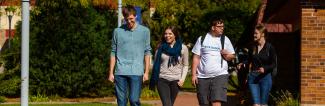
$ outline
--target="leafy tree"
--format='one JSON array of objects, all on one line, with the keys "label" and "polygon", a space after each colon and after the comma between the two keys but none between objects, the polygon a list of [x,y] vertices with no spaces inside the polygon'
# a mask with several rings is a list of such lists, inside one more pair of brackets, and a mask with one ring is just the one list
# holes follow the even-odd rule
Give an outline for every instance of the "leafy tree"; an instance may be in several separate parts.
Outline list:
[{"label": "leafy tree", "polygon": [[3,73],[0,74],[0,93],[1,97],[3,95],[12,97],[16,97],[19,96],[20,92],[20,81],[21,83],[20,75],[21,73],[20,68],[21,70],[20,63],[20,42],[19,44],[20,39],[19,39],[16,34],[12,39],[11,37],[11,48],[7,48],[9,47],[6,45],[5,45],[1,48],[0,61],[2,68],[4,68]]},{"label": "leafy tree", "polygon": [[[58,95],[66,97],[95,96],[101,96],[110,95],[113,93],[112,86],[107,80],[107,68],[110,42],[112,30],[116,26],[115,19],[116,21],[115,12],[99,9],[96,10],[94,6],[90,5],[84,5],[81,1],[65,0],[49,0],[47,1],[38,1],[36,7],[31,11],[30,32],[30,93],[35,94]],[[20,59],[20,29],[21,23],[17,27],[17,34],[14,42],[16,45],[11,49],[7,51],[6,62],[6,70],[13,70],[15,67],[20,67],[19,61]],[[20,76],[19,68],[18,68],[14,75],[16,76]],[[16,61],[11,60],[7,58],[14,58]],[[7,63],[12,63],[12,66],[11,66]]]},{"label": "leafy tree", "polygon": [[[50,7],[40,5],[40,14],[34,16],[30,25],[35,27],[31,31],[31,39],[35,39],[31,44],[32,51],[31,54],[31,74],[30,72],[32,87],[35,92],[40,92],[46,94],[53,94],[58,93],[59,95],[71,97],[86,96],[102,96],[113,92],[105,93],[105,90],[110,89],[111,85],[106,81],[107,69],[107,61],[109,52],[109,41],[112,29],[108,29],[116,25],[106,19],[116,19],[113,12],[109,12],[105,10],[96,10],[90,6],[89,7],[82,5],[82,2],[69,0],[64,4],[65,0],[61,0],[59,5]],[[69,2],[74,2],[72,7]]]},{"label": "leafy tree", "polygon": [[[68,97],[93,96],[103,96],[113,94],[113,89],[112,84],[107,82],[106,78],[107,72],[110,47],[110,42],[112,31],[116,26],[117,14],[107,6],[112,0],[42,0],[38,0],[31,13],[30,30],[30,90],[31,94],[40,94],[53,95],[57,94],[61,96]],[[206,33],[209,29],[209,21],[211,17],[217,15],[225,19],[225,34],[230,38],[233,43],[237,41],[252,17],[259,3],[259,0],[163,0],[123,0],[123,5],[130,4],[142,7],[144,24],[150,28],[152,36],[152,47],[155,48],[163,34],[164,28],[169,25],[174,25],[180,28],[183,39],[186,44],[194,44],[197,38]],[[15,96],[19,96],[20,74],[20,57],[21,23],[16,26],[17,32],[13,40],[11,49],[7,49],[1,54],[0,58],[5,66],[5,73],[0,75],[0,95]],[[152,18],[149,14],[149,4],[154,4],[156,11]]]},{"label": "leafy tree", "polygon": [[[125,0],[124,4],[130,4],[142,7],[144,12],[143,13],[143,18],[147,26],[151,29],[152,37],[152,43],[154,47],[157,44],[163,33],[165,27],[169,25],[174,25],[180,28],[182,35],[183,39],[187,44],[189,43],[194,44],[197,38],[202,35],[209,31],[209,20],[214,16],[219,16],[225,20],[225,33],[230,39],[235,44],[243,32],[250,19],[257,9],[259,4],[259,0],[190,0],[192,1],[184,0],[149,0],[151,1],[143,0],[138,1],[130,0]],[[156,7],[156,11],[153,17],[149,17],[149,3]]]}]

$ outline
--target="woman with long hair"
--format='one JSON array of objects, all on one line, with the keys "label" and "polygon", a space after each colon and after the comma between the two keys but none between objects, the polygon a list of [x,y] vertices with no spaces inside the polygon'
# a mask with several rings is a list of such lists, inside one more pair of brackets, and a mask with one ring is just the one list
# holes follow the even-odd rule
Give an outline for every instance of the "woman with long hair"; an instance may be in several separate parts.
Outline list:
[{"label": "woman with long hair", "polygon": [[179,32],[175,26],[170,26],[165,29],[164,35],[161,42],[158,46],[158,48],[156,51],[153,69],[150,81],[150,89],[155,89],[156,85],[157,86],[158,92],[163,106],[173,106],[174,103],[180,88],[183,84],[187,75],[189,62],[188,61],[188,48],[183,44],[179,34]]},{"label": "woman with long hair", "polygon": [[250,67],[250,71],[248,75],[248,80],[247,80],[249,88],[250,89],[252,98],[253,106],[267,106],[269,94],[272,87],[272,76],[271,74],[273,70],[276,66],[276,53],[274,48],[270,43],[266,41],[266,35],[267,31],[264,25],[260,24],[259,24],[255,27],[254,34],[254,44],[251,49],[250,63],[251,63]]}]

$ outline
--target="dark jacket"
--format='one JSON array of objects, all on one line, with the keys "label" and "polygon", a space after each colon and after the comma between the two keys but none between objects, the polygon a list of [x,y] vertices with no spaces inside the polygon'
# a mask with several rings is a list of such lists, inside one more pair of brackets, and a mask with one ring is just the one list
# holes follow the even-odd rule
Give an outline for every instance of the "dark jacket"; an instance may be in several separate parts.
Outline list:
[{"label": "dark jacket", "polygon": [[265,44],[259,53],[257,53],[257,45],[252,46],[250,50],[249,50],[250,52],[249,61],[247,62],[252,63],[252,66],[250,70],[255,70],[260,67],[263,67],[265,71],[265,74],[270,73],[271,73],[276,66],[276,52],[274,48],[270,43],[266,42]]}]

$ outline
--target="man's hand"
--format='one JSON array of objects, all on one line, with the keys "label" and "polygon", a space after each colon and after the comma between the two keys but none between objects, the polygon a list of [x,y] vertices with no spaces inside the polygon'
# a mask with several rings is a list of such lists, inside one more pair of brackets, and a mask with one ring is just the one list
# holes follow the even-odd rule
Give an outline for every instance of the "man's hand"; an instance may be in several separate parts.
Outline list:
[{"label": "man's hand", "polygon": [[230,54],[232,53],[224,49],[223,48],[220,52],[222,56],[226,61],[230,61],[235,58],[235,55],[234,54]]},{"label": "man's hand", "polygon": [[222,49],[221,52],[221,54],[231,54],[231,53],[224,49]]},{"label": "man's hand", "polygon": [[198,83],[197,74],[196,76],[197,72],[197,68],[200,62],[201,57],[198,55],[194,54],[193,56],[192,67],[192,84],[195,88],[197,83],[198,85]]},{"label": "man's hand", "polygon": [[143,82],[147,81],[148,79],[149,69],[150,65],[150,61],[151,55],[145,55],[145,59],[144,57],[145,63],[145,68],[143,78]]},{"label": "man's hand", "polygon": [[108,80],[114,83],[114,75],[113,74],[109,74]]},{"label": "man's hand", "polygon": [[198,85],[198,80],[196,75],[194,76],[193,74],[192,79],[192,84],[195,88],[196,86],[197,83]]},{"label": "man's hand", "polygon": [[143,76],[143,82],[147,81],[148,79],[148,73],[145,73]]},{"label": "man's hand", "polygon": [[230,55],[230,52],[226,51],[228,50],[222,49],[221,52],[222,57],[227,60],[228,56],[229,53]]},{"label": "man's hand", "polygon": [[110,62],[109,73],[108,71],[109,75],[108,80],[114,83],[114,68],[116,61],[116,57],[115,56],[111,56],[110,58]]}]

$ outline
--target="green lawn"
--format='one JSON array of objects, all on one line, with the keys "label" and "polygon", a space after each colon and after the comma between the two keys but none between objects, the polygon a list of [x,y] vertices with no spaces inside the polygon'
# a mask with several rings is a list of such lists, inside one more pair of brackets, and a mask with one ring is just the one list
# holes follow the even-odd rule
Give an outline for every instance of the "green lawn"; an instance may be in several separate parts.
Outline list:
[{"label": "green lawn", "polygon": [[[192,79],[192,78],[191,74],[188,74],[184,83],[183,88],[182,86],[182,91],[195,92],[196,90],[194,86],[193,86],[191,81]],[[190,73],[189,71],[188,73]]]}]

